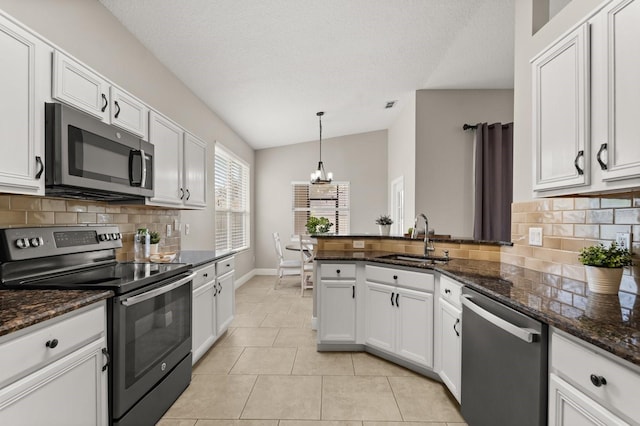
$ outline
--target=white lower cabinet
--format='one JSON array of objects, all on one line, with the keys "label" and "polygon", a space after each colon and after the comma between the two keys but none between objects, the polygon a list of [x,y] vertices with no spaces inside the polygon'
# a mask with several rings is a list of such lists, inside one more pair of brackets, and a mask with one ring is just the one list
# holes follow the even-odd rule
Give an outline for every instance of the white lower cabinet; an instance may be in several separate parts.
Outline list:
[{"label": "white lower cabinet", "polygon": [[624,363],[601,350],[583,341],[553,329],[551,335],[551,341],[549,391],[549,426],[564,425],[617,425],[640,424],[640,406],[638,402],[637,391],[640,387],[640,370],[637,366]]},{"label": "white lower cabinet", "polygon": [[226,332],[234,318],[235,306],[235,289],[233,276],[234,270],[233,256],[214,263],[209,263],[195,269],[196,275],[193,281],[192,306],[192,364],[196,363],[213,345],[220,336]]},{"label": "white lower cabinet", "polygon": [[599,426],[629,425],[627,423],[604,408],[599,404],[554,374],[551,373],[549,383],[549,426],[586,426],[590,425]]},{"label": "white lower cabinet", "polygon": [[355,273],[356,269],[354,264],[321,264],[319,268],[320,284],[318,289],[319,295],[319,311],[318,340],[323,343],[356,343],[356,280]]},{"label": "white lower cabinet", "polygon": [[460,402],[461,394],[461,342],[462,312],[460,298],[462,284],[441,274],[440,279],[438,316],[436,321],[438,329],[436,335],[436,369],[443,382],[455,398]]},{"label": "white lower cabinet", "polygon": [[4,385],[0,390],[0,424],[7,425],[108,425],[108,359],[106,355],[106,316],[105,303],[101,302],[91,306],[62,316],[6,336],[0,342],[0,358],[4,361],[14,360],[10,373],[2,374],[0,381]]},{"label": "white lower cabinet", "polygon": [[[433,368],[433,274],[400,270],[366,265],[366,283],[365,344],[382,350],[424,367]],[[407,288],[403,286],[422,287],[423,281],[425,289],[430,289],[432,292]],[[394,282],[398,285],[390,285],[383,282]]]}]

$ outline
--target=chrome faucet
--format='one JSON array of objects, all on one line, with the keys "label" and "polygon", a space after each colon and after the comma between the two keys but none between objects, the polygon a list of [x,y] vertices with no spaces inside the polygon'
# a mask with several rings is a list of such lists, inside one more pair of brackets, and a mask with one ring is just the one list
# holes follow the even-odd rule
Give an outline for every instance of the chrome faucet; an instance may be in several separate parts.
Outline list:
[{"label": "chrome faucet", "polygon": [[414,226],[412,231],[411,238],[415,238],[418,236],[418,232],[417,228],[419,219],[422,218],[424,221],[425,228],[424,247],[424,256],[427,257],[430,251],[435,251],[434,245],[430,245],[430,241],[428,236],[429,234],[428,219],[424,213],[420,213],[415,217],[414,222]]}]

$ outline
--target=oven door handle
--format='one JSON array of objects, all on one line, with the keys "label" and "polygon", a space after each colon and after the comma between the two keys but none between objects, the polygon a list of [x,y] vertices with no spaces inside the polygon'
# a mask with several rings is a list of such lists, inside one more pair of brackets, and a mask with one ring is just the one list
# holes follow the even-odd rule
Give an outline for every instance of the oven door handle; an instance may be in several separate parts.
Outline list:
[{"label": "oven door handle", "polygon": [[528,343],[534,342],[540,333],[532,329],[519,327],[487,311],[476,304],[472,301],[473,297],[467,294],[463,294],[461,297],[461,301],[463,305],[487,321],[518,338]]},{"label": "oven door handle", "polygon": [[135,296],[130,297],[121,301],[121,304],[125,306],[131,306],[152,298],[159,296],[181,286],[190,281],[197,275],[194,271],[189,275],[179,280],[158,288],[149,291]]}]

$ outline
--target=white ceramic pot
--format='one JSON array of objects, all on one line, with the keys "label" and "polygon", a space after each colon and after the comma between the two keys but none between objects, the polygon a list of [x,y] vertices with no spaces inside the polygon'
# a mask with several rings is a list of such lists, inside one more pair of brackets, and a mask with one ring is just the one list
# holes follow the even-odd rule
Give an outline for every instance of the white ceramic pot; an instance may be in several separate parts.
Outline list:
[{"label": "white ceramic pot", "polygon": [[388,236],[390,233],[390,229],[391,225],[378,225],[380,235],[384,236]]},{"label": "white ceramic pot", "polygon": [[156,244],[150,244],[150,255],[153,254],[157,254],[158,252],[159,247],[159,243],[154,243]]},{"label": "white ceramic pot", "polygon": [[589,289],[592,293],[609,294],[617,294],[620,286],[623,272],[623,268],[611,268],[591,266],[585,266],[587,281]]}]

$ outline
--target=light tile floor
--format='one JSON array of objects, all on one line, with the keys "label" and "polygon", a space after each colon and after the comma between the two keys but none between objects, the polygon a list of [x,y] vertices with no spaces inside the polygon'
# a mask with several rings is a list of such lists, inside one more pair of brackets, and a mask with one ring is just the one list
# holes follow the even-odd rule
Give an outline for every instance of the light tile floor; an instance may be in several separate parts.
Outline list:
[{"label": "light tile floor", "polygon": [[423,426],[465,426],[457,404],[442,384],[366,353],[316,352],[316,332],[311,329],[312,299],[310,289],[300,298],[299,281],[292,277],[286,278],[277,289],[273,288],[274,276],[257,276],[236,291],[236,316],[230,329],[194,367],[191,384],[160,421],[157,426]]}]

